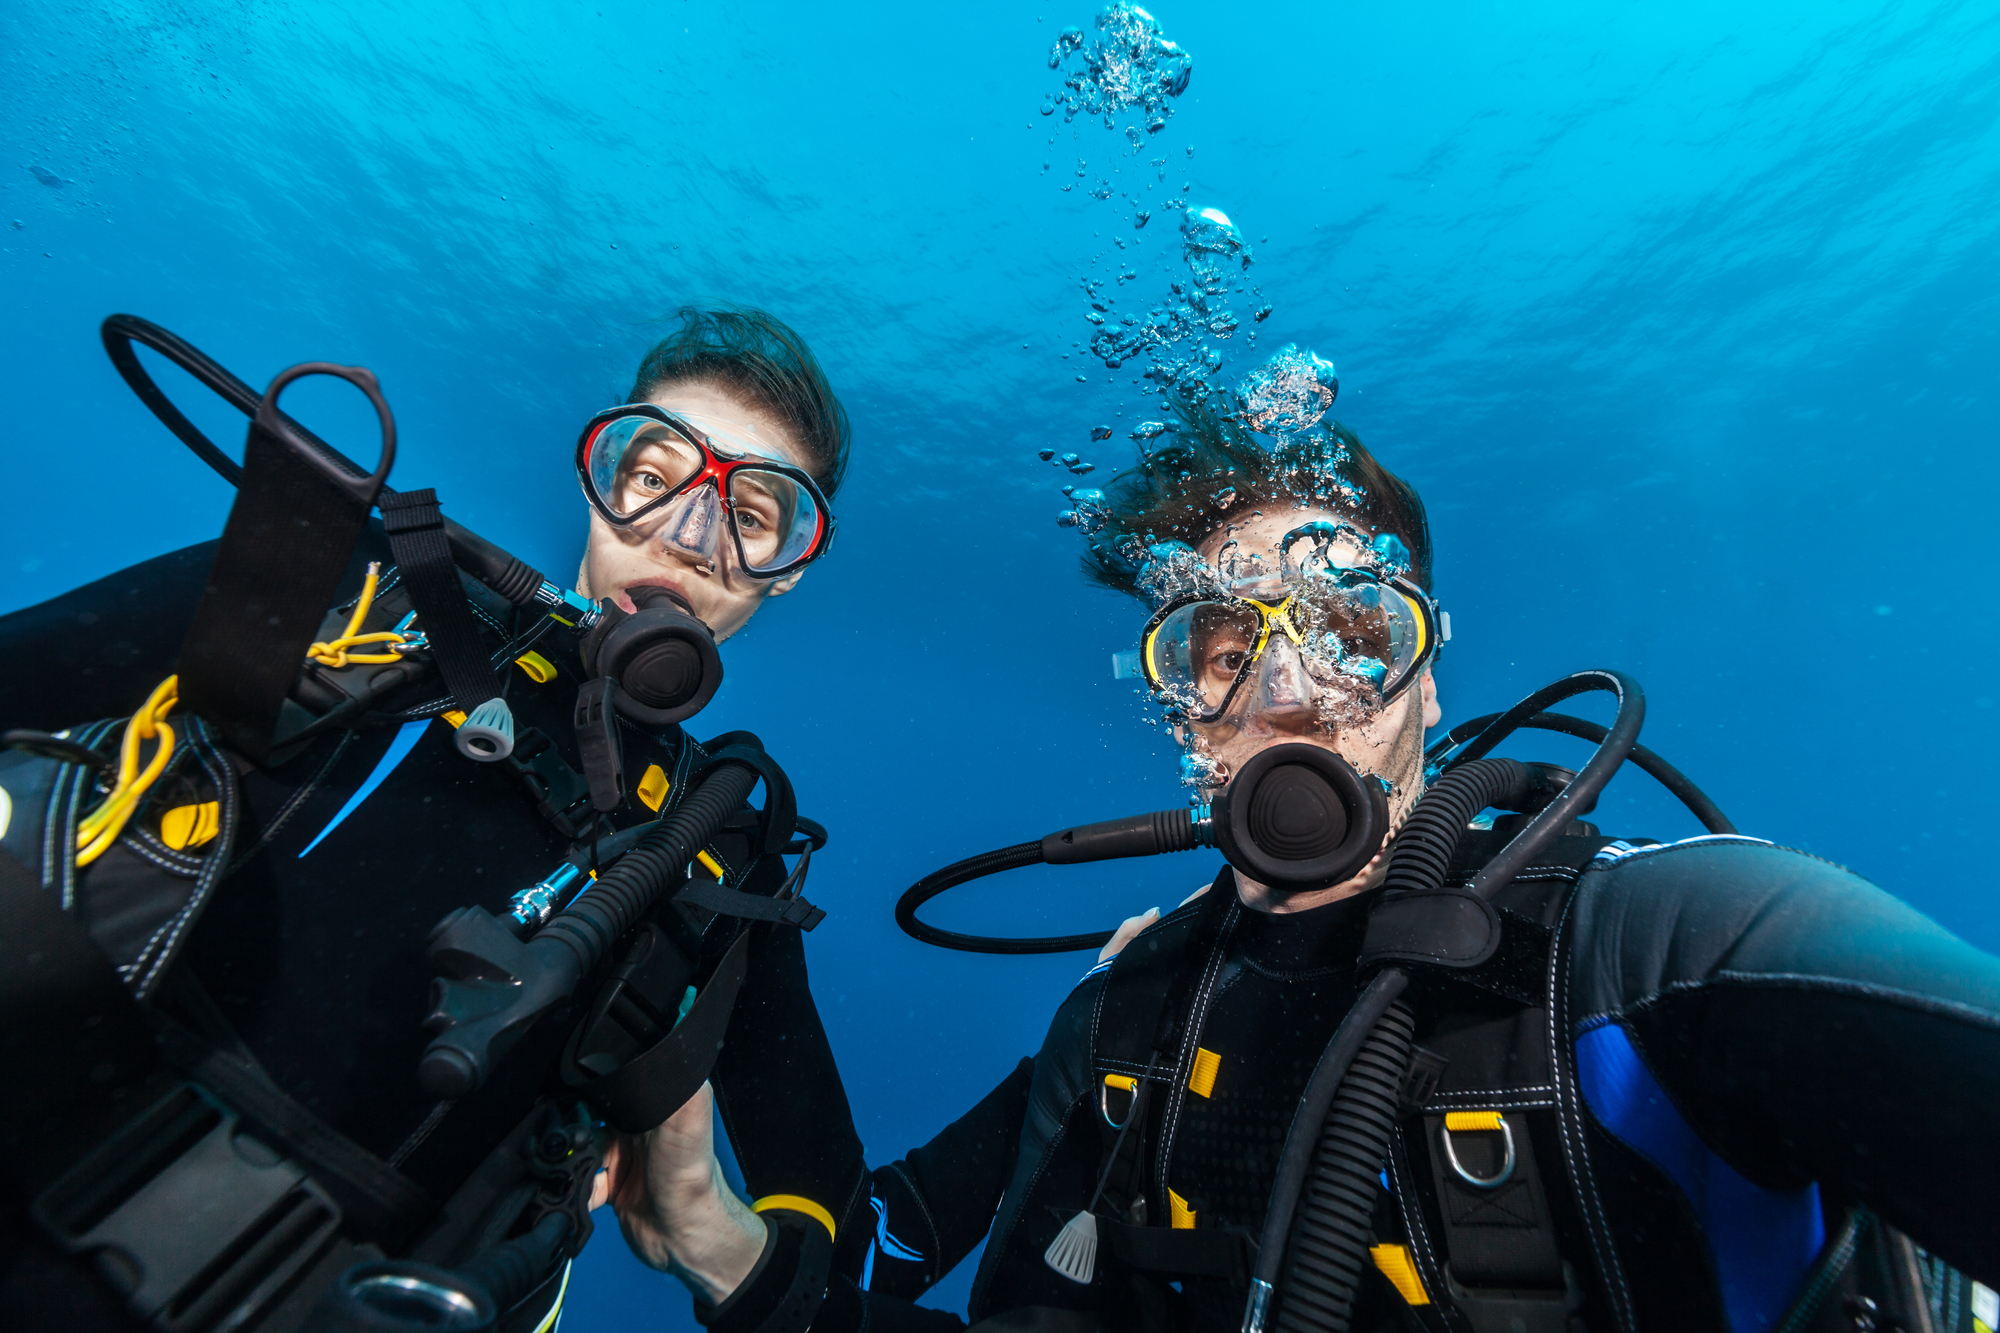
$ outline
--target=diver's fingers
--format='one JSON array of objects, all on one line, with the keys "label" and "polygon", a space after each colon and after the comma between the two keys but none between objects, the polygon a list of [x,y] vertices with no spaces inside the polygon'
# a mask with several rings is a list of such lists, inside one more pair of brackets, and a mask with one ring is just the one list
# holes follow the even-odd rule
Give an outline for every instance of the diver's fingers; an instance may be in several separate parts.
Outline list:
[{"label": "diver's fingers", "polygon": [[593,1178],[589,1208],[594,1210],[609,1203],[614,1196],[622,1162],[622,1139],[613,1138],[605,1149],[601,1168]]},{"label": "diver's fingers", "polygon": [[1114,957],[1143,930],[1159,919],[1160,913],[1156,906],[1140,915],[1128,918],[1120,925],[1100,951],[1097,961],[1101,964]]}]

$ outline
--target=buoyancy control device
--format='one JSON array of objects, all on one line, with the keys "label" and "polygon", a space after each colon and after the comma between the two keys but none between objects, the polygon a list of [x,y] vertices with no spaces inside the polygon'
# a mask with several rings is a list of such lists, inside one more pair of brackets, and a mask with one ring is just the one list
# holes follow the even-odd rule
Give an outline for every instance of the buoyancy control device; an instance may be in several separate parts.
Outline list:
[{"label": "buoyancy control device", "polygon": [[[656,765],[628,791],[622,726],[674,730],[712,699],[723,673],[712,635],[686,604],[659,589],[638,589],[633,612],[581,598],[442,514],[433,491],[391,491],[396,423],[372,373],[322,362],[291,367],[260,395],[184,340],[136,316],[112,315],[101,330],[113,364],[158,418],[239,491],[172,676],[136,716],[50,731],[7,731],[0,759],[18,833],[42,818],[32,847],[14,838],[0,861],[1,957],[11,1092],[0,1099],[0,1147],[39,1231],[62,1251],[93,1258],[140,1321],[165,1330],[496,1327],[589,1237],[587,1202],[603,1129],[650,1129],[697,1090],[713,1063],[746,972],[750,925],[812,927],[823,914],[800,895],[821,827],[799,816],[789,779],[750,732],[679,743],[671,775]],[[427,952],[438,975],[425,1025],[435,1034],[415,1075],[443,1109],[486,1084],[536,1020],[596,985],[559,1063],[569,1096],[544,1101],[443,1207],[307,1113],[258,1071],[182,1028],[152,1004],[217,884],[248,855],[237,837],[239,773],[297,757],[329,733],[444,721],[466,760],[511,769],[572,855],[497,914],[468,905],[435,928]],[[113,847],[172,892],[129,949],[112,959],[66,909],[91,892],[89,862]],[[367,395],[382,429],[374,470],[360,468],[279,408],[284,387],[312,374],[338,377]],[[548,671],[556,634],[586,666],[573,717],[582,774],[535,728],[517,729],[500,673]],[[134,342],[159,352],[252,419],[242,464],[227,457],[164,395],[138,358]],[[375,507],[394,563],[370,570],[359,597],[328,609]],[[799,858],[772,892],[744,888],[751,865],[775,853]],[[744,850],[732,867],[717,860],[718,837]],[[173,1200],[208,1199],[191,1220]]]}]

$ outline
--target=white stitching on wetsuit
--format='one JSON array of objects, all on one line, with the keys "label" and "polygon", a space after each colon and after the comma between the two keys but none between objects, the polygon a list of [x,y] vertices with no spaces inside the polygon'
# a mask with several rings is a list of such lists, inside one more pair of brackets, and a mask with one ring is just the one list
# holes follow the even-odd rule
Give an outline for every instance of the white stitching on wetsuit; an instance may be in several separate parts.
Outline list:
[{"label": "white stitching on wetsuit", "polygon": [[1186,1097],[1186,1079],[1216,981],[1242,910],[1240,899],[1234,899],[1228,906],[1188,1013],[1187,1025],[1176,1060],[1168,1105],[1162,1117],[1160,1138],[1155,1155],[1155,1177],[1158,1197],[1165,1198],[1169,1189],[1168,1178],[1173,1141],[1178,1125],[1178,1117]]},{"label": "white stitching on wetsuit", "polygon": [[1552,1085],[1536,1085],[1496,1090],[1463,1090],[1433,1094],[1422,1107],[1425,1112],[1461,1107],[1484,1109],[1527,1110],[1559,1106],[1558,1089]]},{"label": "white stitching on wetsuit", "polygon": [[1578,1092],[1573,1074],[1573,1053],[1567,1041],[1567,989],[1568,953],[1564,946],[1567,925],[1580,890],[1580,886],[1568,895],[1552,936],[1548,986],[1549,1044],[1561,1101],[1558,1118],[1566,1161],[1577,1188],[1578,1200],[1584,1214],[1593,1250],[1605,1279],[1613,1316],[1622,1330],[1635,1328],[1631,1295],[1618,1256],[1611,1242],[1607,1218],[1595,1186],[1579,1116]]}]

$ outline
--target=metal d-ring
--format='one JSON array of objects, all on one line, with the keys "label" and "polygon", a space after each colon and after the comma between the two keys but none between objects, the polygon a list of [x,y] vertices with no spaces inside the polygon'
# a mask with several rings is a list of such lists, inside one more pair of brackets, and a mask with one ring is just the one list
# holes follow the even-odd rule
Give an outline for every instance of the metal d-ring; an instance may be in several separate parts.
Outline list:
[{"label": "metal d-ring", "polygon": [[[1473,1187],[1488,1190],[1497,1188],[1511,1179],[1516,1165],[1516,1150],[1511,1128],[1504,1115],[1490,1112],[1498,1122],[1498,1129],[1504,1140],[1504,1159],[1498,1173],[1490,1177],[1480,1177],[1467,1170],[1457,1158],[1452,1141],[1452,1131],[1449,1115],[1440,1130],[1440,1137],[1447,1162],[1458,1177]],[[1491,1132],[1492,1126],[1482,1126],[1483,1132]]]},{"label": "metal d-ring", "polygon": [[[1104,1075],[1099,1083],[1098,1096],[1100,1113],[1107,1125],[1114,1130],[1122,1131],[1130,1121],[1139,1099],[1139,1081],[1135,1078],[1123,1075]],[[1110,1114],[1109,1093],[1114,1086],[1130,1096],[1124,1120],[1114,1120]]]}]

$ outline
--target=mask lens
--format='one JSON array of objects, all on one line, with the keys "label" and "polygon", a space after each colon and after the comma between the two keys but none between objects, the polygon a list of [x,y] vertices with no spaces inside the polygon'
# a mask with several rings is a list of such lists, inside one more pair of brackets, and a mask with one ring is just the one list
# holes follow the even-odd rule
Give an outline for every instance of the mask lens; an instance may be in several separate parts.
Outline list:
[{"label": "mask lens", "polygon": [[1398,589],[1370,581],[1346,583],[1314,578],[1301,588],[1291,607],[1291,618],[1305,640],[1300,651],[1309,672],[1324,684],[1340,676],[1364,679],[1374,684],[1385,699],[1397,692],[1408,677],[1423,649],[1424,625],[1421,613]]},{"label": "mask lens", "polygon": [[781,569],[802,559],[809,553],[822,526],[822,514],[809,489],[783,473],[751,466],[737,469],[730,475],[729,495],[746,565],[753,572]]},{"label": "mask lens", "polygon": [[666,424],[645,416],[620,417],[601,428],[590,442],[585,461],[585,475],[596,496],[617,519],[629,519],[639,514],[645,507],[669,495],[699,472],[703,463],[701,451]]},{"label": "mask lens", "polygon": [[1172,705],[1198,719],[1219,714],[1258,641],[1261,620],[1254,609],[1238,603],[1203,601],[1180,607],[1163,620],[1145,646],[1146,664],[1153,683]]}]

